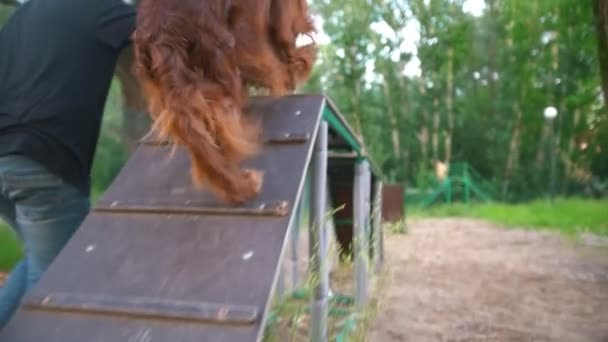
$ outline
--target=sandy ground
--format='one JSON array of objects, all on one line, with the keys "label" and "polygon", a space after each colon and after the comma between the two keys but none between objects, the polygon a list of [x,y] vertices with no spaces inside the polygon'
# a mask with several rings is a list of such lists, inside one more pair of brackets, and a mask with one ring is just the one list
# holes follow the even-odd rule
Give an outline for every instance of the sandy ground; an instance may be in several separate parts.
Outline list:
[{"label": "sandy ground", "polygon": [[562,341],[568,342],[608,341],[608,241],[588,236],[583,243],[563,239],[552,233],[500,229],[482,221],[466,219],[414,220],[408,224],[408,235],[386,235],[386,262],[389,278],[380,299],[380,311],[372,324],[367,340],[375,342],[404,341]]}]

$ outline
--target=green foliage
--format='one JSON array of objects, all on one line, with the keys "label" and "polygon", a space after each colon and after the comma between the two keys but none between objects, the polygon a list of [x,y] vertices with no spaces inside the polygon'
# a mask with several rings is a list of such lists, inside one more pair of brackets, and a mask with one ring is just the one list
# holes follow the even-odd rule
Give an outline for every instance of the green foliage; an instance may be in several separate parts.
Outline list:
[{"label": "green foliage", "polygon": [[93,164],[91,173],[92,181],[92,198],[94,202],[112,182],[128,158],[128,153],[121,140],[122,119],[123,119],[122,111],[123,103],[120,91],[120,83],[115,79],[112,84],[106,104],[100,137]]},{"label": "green foliage", "polygon": [[524,204],[500,204],[496,203],[472,205],[468,206],[463,204],[457,205],[445,205],[432,207],[428,209],[422,210],[413,207],[408,209],[409,217],[470,217],[484,219],[510,227],[519,228],[557,230],[563,234],[570,235],[586,232],[604,236],[608,236],[608,201],[573,198],[571,199],[557,199],[552,203],[545,200],[539,200]]},{"label": "green foliage", "polygon": [[13,12],[14,11],[14,7],[2,4],[0,4],[0,27],[2,27],[2,26],[6,20],[7,19],[8,19]]},{"label": "green foliage", "polygon": [[[501,200],[522,201],[538,198],[546,192],[550,165],[547,161],[549,152],[548,126],[542,116],[543,109],[550,104],[557,107],[560,113],[555,121],[555,144],[559,154],[556,162],[558,191],[561,195],[602,195],[601,188],[608,180],[608,119],[601,101],[597,46],[591,2],[573,0],[506,1],[488,0],[483,14],[477,17],[465,11],[463,0],[330,0],[312,0],[312,8],[323,20],[322,31],[330,37],[330,43],[321,47],[312,78],[301,91],[327,93],[368,145],[369,151],[391,181],[407,182],[409,188],[425,188],[435,159],[468,162],[499,191]],[[124,127],[119,85],[115,82],[110,93],[92,173],[94,199],[106,189],[128,156],[121,137]],[[12,13],[13,7],[0,5],[0,24]],[[402,72],[407,66],[410,70],[417,60],[420,66],[419,74]]]},{"label": "green foliage", "polygon": [[0,222],[0,272],[5,271],[9,271],[16,263],[20,259],[22,251],[21,247],[17,239],[12,230],[1,221]]},{"label": "green foliage", "polygon": [[[604,114],[601,100],[597,47],[591,3],[572,0],[508,1],[487,1],[484,13],[477,17],[465,11],[462,0],[359,1],[337,0],[313,0],[313,8],[323,19],[323,30],[332,42],[322,47],[312,89],[326,92],[368,143],[370,151],[385,173],[395,180],[410,183],[409,187],[422,187],[423,175],[432,170],[432,160],[447,158],[448,144],[451,140],[451,162],[467,161],[498,189],[502,200],[523,201],[541,197],[547,190],[549,143],[549,126],[542,114],[545,107],[552,105],[560,111],[555,123],[555,144],[558,155],[556,164],[558,191],[563,195],[581,195],[589,192],[591,183],[608,179],[608,115]],[[420,74],[403,74],[404,67],[415,60],[420,60]],[[415,49],[405,49],[413,40],[411,27],[418,27],[419,38],[415,42]]]}]

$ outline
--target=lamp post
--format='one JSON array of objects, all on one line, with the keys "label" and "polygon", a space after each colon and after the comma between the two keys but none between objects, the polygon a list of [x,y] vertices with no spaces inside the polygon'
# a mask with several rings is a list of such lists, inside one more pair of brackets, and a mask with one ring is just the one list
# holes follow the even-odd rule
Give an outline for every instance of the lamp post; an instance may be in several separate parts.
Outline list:
[{"label": "lamp post", "polygon": [[554,120],[557,116],[558,112],[556,108],[551,106],[545,108],[543,115],[549,124],[549,169],[550,174],[549,177],[549,198],[552,203],[555,191],[555,163],[556,155],[555,157],[554,130]]}]

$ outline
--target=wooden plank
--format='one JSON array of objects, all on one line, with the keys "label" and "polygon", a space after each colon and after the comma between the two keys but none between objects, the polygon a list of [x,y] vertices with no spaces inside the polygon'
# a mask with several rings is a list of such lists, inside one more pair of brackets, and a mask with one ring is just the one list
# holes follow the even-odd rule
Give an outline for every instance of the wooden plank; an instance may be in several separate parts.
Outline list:
[{"label": "wooden plank", "polygon": [[[265,134],[264,142],[267,144],[297,144],[306,143],[310,138],[310,133],[306,132],[270,132]],[[156,138],[150,137],[146,137],[139,142],[140,145],[163,147],[173,146],[174,145],[171,141],[167,140],[163,140]]]},{"label": "wooden plank", "polygon": [[[210,214],[211,208],[215,208],[215,212],[232,210],[236,213],[242,214],[255,208],[264,208],[263,212],[281,216],[286,214],[284,210],[292,210],[282,202],[293,203],[290,199],[293,194],[287,194],[285,189],[290,189],[289,183],[299,182],[297,177],[286,176],[286,174],[296,175],[302,173],[301,168],[306,167],[309,143],[305,145],[275,145],[267,147],[264,153],[257,158],[246,163],[244,166],[264,171],[264,179],[261,191],[257,197],[247,203],[239,205],[230,205],[217,198],[205,188],[198,189],[193,185],[190,175],[190,160],[185,150],[178,148],[172,155],[169,150],[157,147],[141,146],[136,150],[119,175],[115,178],[115,183],[120,185],[109,188],[99,202],[99,207],[110,207],[114,203],[124,203],[130,205],[181,208],[185,211],[197,208]],[[270,210],[269,205],[276,207]]]},{"label": "wooden plank", "polygon": [[206,216],[184,215],[145,215],[93,213],[87,217],[81,228],[51,266],[31,295],[44,296],[49,293],[87,293],[120,296],[150,297],[186,301],[226,303],[259,307],[265,303],[280,256],[288,218]]},{"label": "wooden plank", "polygon": [[[190,174],[191,164],[189,156],[184,149],[178,148],[172,154],[172,149],[141,145],[133,154],[114,181],[118,186],[113,186],[105,192],[100,203],[111,203],[115,201],[131,202],[145,200],[153,202],[162,200],[175,207],[182,206],[189,201],[196,201],[198,206],[210,208],[226,207],[226,203],[219,200],[206,189],[197,190],[192,182]],[[267,146],[261,155],[245,163],[244,167],[258,169],[264,171],[264,182],[259,196],[243,206],[258,207],[265,203],[286,201],[293,203],[282,194],[287,182],[297,182],[297,178],[290,179],[287,174],[298,174],[303,166],[312,142],[309,138],[305,144],[280,144]],[[324,98],[317,96],[295,96],[273,101],[263,97],[252,103],[249,115],[260,116],[264,126],[264,131],[273,132],[285,132],[291,127],[297,127],[299,131],[312,136],[320,119]]]},{"label": "wooden plank", "polygon": [[120,317],[108,319],[98,315],[82,315],[70,313],[52,314],[42,311],[23,310],[17,319],[11,322],[9,326],[0,334],[0,341],[5,342],[144,342],[186,342],[190,341],[203,342],[223,342],[256,341],[258,331],[260,327],[256,325],[242,325],[228,326],[221,324],[201,324],[189,322],[182,322],[178,324],[174,321],[140,319]]},{"label": "wooden plank", "polygon": [[257,307],[248,306],[240,306],[229,304],[223,304],[203,302],[181,301],[148,297],[122,296],[113,296],[93,294],[61,293],[52,293],[41,296],[31,296],[27,297],[24,304],[26,308],[35,310],[66,311],[84,314],[96,314],[117,315],[140,318],[152,318],[186,320],[219,323],[244,324],[253,324],[258,317]]},{"label": "wooden plank", "polygon": [[[231,218],[220,216],[207,217],[176,215],[127,215],[93,213],[86,220],[80,230],[61,253],[30,296],[41,298],[48,293],[89,293],[116,296],[134,296],[197,302],[229,303],[240,306],[254,306],[262,313],[270,297],[287,230],[286,218],[275,219],[239,217]],[[61,326],[78,325],[81,317],[73,314],[47,313],[49,320]],[[102,340],[112,335],[94,325],[87,333],[91,338]],[[64,334],[56,334],[43,341],[64,342]],[[96,316],[98,321],[124,319],[119,317]],[[261,316],[253,325],[256,331],[262,328]],[[22,336],[14,334],[8,326],[6,336]],[[192,341],[175,337],[171,340]],[[25,320],[27,316],[18,315],[18,319]],[[0,335],[0,340],[4,342],[4,335]],[[23,312],[28,313],[32,311],[26,308]],[[250,337],[244,341],[256,340]],[[227,330],[223,334],[233,334]]]},{"label": "wooden plank", "polygon": [[[248,114],[255,118],[258,117],[264,128],[264,135],[267,137],[283,132],[296,132],[301,133],[310,132],[316,128],[314,121],[310,122],[310,113],[313,109],[321,111],[327,102],[326,98],[322,95],[315,95],[299,94],[285,97],[278,99],[271,97],[258,97],[251,101],[247,109]],[[322,113],[318,113],[319,119]]]},{"label": "wooden plank", "polygon": [[178,214],[203,215],[250,215],[273,216],[286,216],[289,212],[289,202],[283,201],[265,203],[255,206],[251,206],[247,205],[234,208],[220,206],[214,207],[209,207],[204,204],[189,200],[179,204],[172,201],[149,201],[144,199],[138,201],[134,200],[128,201],[114,201],[110,203],[106,201],[102,201],[95,205],[94,210],[98,212],[121,213]]},{"label": "wooden plank", "polygon": [[[231,303],[235,305],[254,306],[262,313],[271,294],[275,272],[279,265],[281,249],[286,231],[285,219],[253,219],[245,217],[228,222],[225,217],[207,217],[172,215],[122,215],[94,213],[88,217],[81,229],[55,261],[31,295],[37,297],[56,292],[67,293],[92,293],[116,296],[138,296],[190,301]],[[40,341],[32,330],[45,332],[43,342],[74,342],[83,341],[71,333],[75,330],[86,332],[89,341],[125,341],[114,331],[129,330],[137,326],[150,327],[155,336],[165,336],[158,341],[255,341],[258,333],[262,328],[261,315],[245,334],[243,328],[217,329],[214,324],[169,323],[165,320],[143,323],[139,319],[116,316],[94,316],[65,313],[48,313],[24,308],[0,335],[0,341]],[[176,330],[168,324],[182,328]],[[91,319],[99,324],[91,324]]]}]

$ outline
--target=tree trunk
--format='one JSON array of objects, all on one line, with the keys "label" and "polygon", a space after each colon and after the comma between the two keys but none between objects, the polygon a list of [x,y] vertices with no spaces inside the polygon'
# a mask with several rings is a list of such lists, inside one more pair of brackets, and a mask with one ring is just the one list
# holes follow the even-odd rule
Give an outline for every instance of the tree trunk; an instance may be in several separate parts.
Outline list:
[{"label": "tree trunk", "polygon": [[362,128],[361,116],[360,105],[360,86],[361,86],[359,81],[355,80],[354,83],[354,89],[355,95],[352,99],[354,121],[356,132],[359,136],[363,144],[365,140]]},{"label": "tree trunk", "polygon": [[[496,30],[491,30],[489,34],[488,49],[488,63],[489,73],[488,77],[489,107],[489,111],[490,117],[496,117],[496,84],[495,73],[497,73],[496,58],[497,58],[496,49]],[[495,4],[495,0],[486,0],[486,4],[488,8],[488,12],[491,18],[497,18],[497,12]]]},{"label": "tree trunk", "polygon": [[[516,98],[512,106],[512,109],[515,115],[515,120],[512,125],[512,133],[509,145],[509,150],[505,167],[502,185],[502,189],[501,193],[503,200],[507,199],[512,176],[518,165],[522,129],[523,111],[520,105],[520,100],[524,98],[526,93],[525,87],[522,87],[519,93],[513,96]],[[512,31],[515,23],[512,21],[507,26],[508,36],[506,40],[506,46],[509,52],[513,47]],[[510,53],[509,62],[513,65],[517,64],[517,59],[514,53]],[[527,63],[524,61],[522,68],[523,73],[527,70]]]},{"label": "tree trunk", "polygon": [[[421,109],[422,122],[420,130],[418,134],[418,139],[420,144],[421,152],[421,164],[424,170],[429,167],[428,162],[429,131],[428,124],[429,123],[427,107],[423,105]],[[424,99],[426,95],[426,88],[422,80],[419,82],[419,86],[420,98]]]},{"label": "tree trunk", "polygon": [[402,159],[400,148],[401,145],[400,140],[400,136],[399,132],[398,121],[395,114],[393,106],[392,98],[390,92],[390,87],[388,83],[388,79],[385,75],[383,86],[388,116],[391,128],[391,137],[393,148],[393,152],[395,160],[399,163]]},{"label": "tree trunk", "polygon": [[[404,75],[399,75],[398,77],[400,104],[396,113],[397,120],[397,124],[396,126],[399,133],[400,131],[400,123],[405,121],[408,111],[408,94]],[[404,170],[404,179],[407,179],[408,171],[410,164],[410,156],[409,144],[405,143],[401,148],[401,157],[402,159],[401,164]]]},{"label": "tree trunk", "polygon": [[511,178],[513,173],[517,166],[517,162],[519,158],[519,150],[521,131],[523,112],[518,102],[513,105],[513,110],[516,116],[515,121],[513,125],[513,130],[509,146],[509,151],[505,169],[502,187],[502,194],[503,200],[507,198]]},{"label": "tree trunk", "polygon": [[436,96],[433,101],[433,111],[434,109],[433,118],[432,144],[432,149],[433,165],[439,160],[439,144],[440,122],[439,99]]},{"label": "tree trunk", "polygon": [[574,112],[573,120],[572,133],[569,140],[567,154],[568,152],[568,157],[571,158],[574,154],[576,146],[576,134],[581,117],[581,109],[577,108]]},{"label": "tree trunk", "polygon": [[[556,32],[556,35],[551,43],[551,71],[547,76],[546,84],[548,85],[548,89],[547,100],[549,105],[559,108],[555,103],[555,79],[559,66],[559,48],[558,39],[559,37]],[[550,126],[553,122],[549,122],[543,117],[543,128],[540,143],[537,150],[536,165],[537,169],[540,169],[544,165],[546,158],[546,141],[550,132]],[[553,151],[555,146],[550,146],[550,151]]]},{"label": "tree trunk", "polygon": [[454,55],[454,51],[453,47],[449,47],[448,52],[448,59],[447,82],[446,105],[446,111],[448,128],[447,133],[445,139],[445,160],[446,164],[450,163],[452,152],[452,139],[454,127],[453,99],[453,80],[454,76],[453,69]]},{"label": "tree trunk", "polygon": [[605,0],[593,0],[593,7],[595,19],[598,45],[598,53],[601,77],[602,86],[604,102],[605,106],[608,105],[608,2]]},{"label": "tree trunk", "polygon": [[568,189],[568,185],[573,174],[574,169],[573,164],[573,157],[575,153],[576,143],[576,134],[578,130],[578,126],[580,122],[581,116],[581,109],[577,108],[574,112],[571,133],[566,153],[563,155],[562,159],[564,163],[565,173],[565,180],[562,184],[562,193],[567,193]]}]

